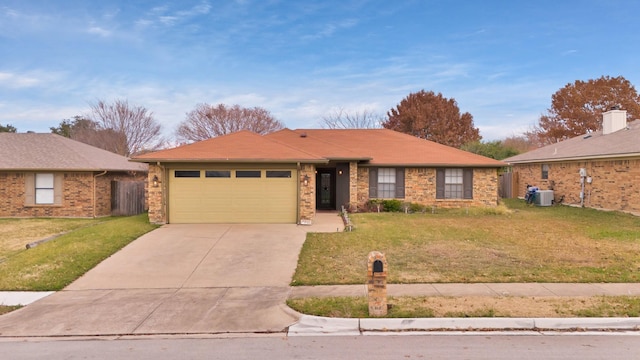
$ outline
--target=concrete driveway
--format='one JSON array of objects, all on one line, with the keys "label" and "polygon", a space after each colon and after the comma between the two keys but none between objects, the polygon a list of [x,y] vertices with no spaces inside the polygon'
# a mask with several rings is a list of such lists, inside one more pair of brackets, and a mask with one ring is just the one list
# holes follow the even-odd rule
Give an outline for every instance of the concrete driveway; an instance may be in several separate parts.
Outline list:
[{"label": "concrete driveway", "polygon": [[299,319],[285,304],[290,290],[289,286],[307,231],[335,231],[341,228],[341,219],[334,213],[317,216],[315,225],[311,227],[288,225],[166,225],[141,237],[90,271],[67,288],[19,310],[0,317],[0,336],[42,336],[217,333],[236,332],[280,332]]}]

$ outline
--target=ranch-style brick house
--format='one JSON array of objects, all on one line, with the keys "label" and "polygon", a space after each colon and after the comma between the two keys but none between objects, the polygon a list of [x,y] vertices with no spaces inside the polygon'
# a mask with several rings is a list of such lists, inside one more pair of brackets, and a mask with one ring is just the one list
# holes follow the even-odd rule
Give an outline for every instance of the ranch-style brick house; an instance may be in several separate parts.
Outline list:
[{"label": "ranch-style brick house", "polygon": [[517,189],[517,196],[524,196],[527,184],[537,186],[542,190],[553,190],[555,201],[563,204],[588,207],[607,210],[616,210],[640,214],[640,119],[628,123],[627,111],[615,108],[604,113],[602,130],[585,134],[503,160],[511,165],[515,180],[514,189]]},{"label": "ranch-style brick house", "polygon": [[112,181],[142,181],[146,183],[148,168],[147,164],[130,162],[128,158],[55,134],[45,133],[0,133],[0,217],[57,217],[92,218],[112,215],[112,206],[111,197]]},{"label": "ranch-style brick house", "polygon": [[502,162],[387,129],[320,129],[298,130],[285,129],[266,135],[259,135],[246,130],[174,148],[141,155],[131,160],[149,164],[149,219],[155,223],[288,223],[311,224],[317,210],[339,210],[342,206],[353,211],[364,208],[370,199],[398,199],[403,202],[442,207],[496,206],[498,201],[498,169],[506,165]]}]

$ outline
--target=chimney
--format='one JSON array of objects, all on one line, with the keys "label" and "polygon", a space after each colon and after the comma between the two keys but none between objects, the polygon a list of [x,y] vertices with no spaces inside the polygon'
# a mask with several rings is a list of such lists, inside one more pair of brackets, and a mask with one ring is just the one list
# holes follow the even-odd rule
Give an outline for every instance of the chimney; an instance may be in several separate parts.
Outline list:
[{"label": "chimney", "polygon": [[608,111],[603,114],[603,136],[626,128],[627,124],[627,114],[626,110],[620,110],[620,106],[614,106]]}]

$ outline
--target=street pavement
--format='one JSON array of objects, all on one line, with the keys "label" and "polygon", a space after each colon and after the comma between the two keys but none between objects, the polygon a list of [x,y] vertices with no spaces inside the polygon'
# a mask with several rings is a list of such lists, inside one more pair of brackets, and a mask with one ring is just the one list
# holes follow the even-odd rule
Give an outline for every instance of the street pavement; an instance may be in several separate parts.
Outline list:
[{"label": "street pavement", "polygon": [[[63,290],[55,293],[0,293],[0,304],[32,303],[22,309],[0,316],[0,337],[101,336],[249,333],[270,333],[287,332],[289,336],[330,335],[360,335],[414,331],[463,330],[480,329],[497,331],[503,329],[538,331],[549,330],[595,330],[640,331],[640,318],[552,319],[495,318],[463,319],[332,319],[299,314],[284,305],[287,298],[319,296],[366,296],[366,285],[318,286],[289,287],[299,253],[307,232],[331,232],[343,229],[341,219],[334,213],[318,213],[313,226],[279,225],[166,225],[141,237],[93,269]],[[388,284],[388,296],[549,296],[640,295],[640,284],[612,284],[497,283],[487,284]]]}]

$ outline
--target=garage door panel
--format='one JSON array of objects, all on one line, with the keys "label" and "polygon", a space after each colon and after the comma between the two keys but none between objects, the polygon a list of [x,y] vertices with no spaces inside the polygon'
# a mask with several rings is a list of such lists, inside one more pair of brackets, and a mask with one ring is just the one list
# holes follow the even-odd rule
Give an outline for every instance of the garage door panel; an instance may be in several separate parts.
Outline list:
[{"label": "garage door panel", "polygon": [[229,178],[209,177],[204,176],[212,171],[208,169],[201,171],[201,177],[183,178],[170,177],[169,190],[169,222],[174,223],[295,223],[297,216],[297,176],[295,170],[289,170],[279,171],[279,175],[291,173],[291,177],[266,177],[266,170],[260,170],[261,177],[236,178],[233,169]]}]

